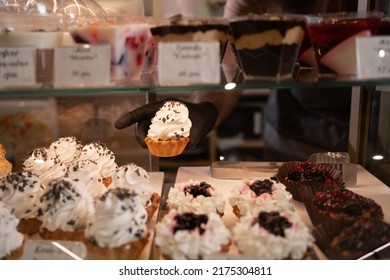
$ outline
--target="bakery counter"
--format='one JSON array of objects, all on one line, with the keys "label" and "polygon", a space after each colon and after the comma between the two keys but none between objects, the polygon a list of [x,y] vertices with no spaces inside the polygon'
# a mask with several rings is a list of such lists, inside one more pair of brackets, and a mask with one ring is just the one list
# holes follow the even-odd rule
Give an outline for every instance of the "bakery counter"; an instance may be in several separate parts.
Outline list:
[{"label": "bakery counter", "polygon": [[[390,224],[390,188],[380,181],[360,165],[357,165],[357,184],[349,189],[358,194],[372,199],[381,206],[384,214],[384,221]],[[233,189],[240,186],[240,179],[222,179],[213,177],[210,166],[200,166],[198,167],[180,167],[177,173],[176,184],[186,183],[190,180],[204,181],[218,189],[222,189],[226,200]],[[277,171],[277,165],[262,163],[265,166],[256,173],[251,168],[247,172],[247,178],[251,178],[256,174],[256,177],[267,177],[274,176]],[[315,228],[311,221],[304,204],[293,199],[292,202],[296,212],[311,231]],[[227,200],[225,207],[225,211],[222,218],[226,226],[231,229],[238,220],[233,211],[231,206]],[[242,259],[233,243],[231,244],[228,252],[211,255],[209,259]],[[163,188],[163,200],[160,206],[160,210],[158,219],[159,221],[166,212],[166,199],[171,186],[168,185]],[[307,259],[327,259],[327,257],[316,244]],[[161,259],[160,253],[157,246],[153,246],[151,254],[151,258],[157,259]],[[242,170],[235,170],[229,171],[241,175],[236,177],[245,176],[246,172]],[[386,258],[388,258],[388,252],[389,247],[386,247]]]}]

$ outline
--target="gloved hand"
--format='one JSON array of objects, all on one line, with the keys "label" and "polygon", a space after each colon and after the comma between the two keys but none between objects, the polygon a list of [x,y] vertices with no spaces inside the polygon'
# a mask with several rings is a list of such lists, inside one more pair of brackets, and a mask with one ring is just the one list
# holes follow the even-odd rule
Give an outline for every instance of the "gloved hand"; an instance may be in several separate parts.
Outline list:
[{"label": "gloved hand", "polygon": [[165,102],[170,100],[175,101],[179,101],[185,104],[189,111],[189,117],[192,122],[192,126],[189,134],[190,141],[187,146],[191,149],[194,149],[202,138],[206,136],[213,128],[218,116],[218,110],[214,104],[208,102],[198,103],[193,103],[172,98],[169,98],[161,100],[155,102],[149,103],[127,113],[118,119],[115,123],[115,127],[118,129],[122,129],[136,123],[136,138],[138,142],[143,148],[147,148],[144,140],[148,133],[149,127],[151,123],[151,119],[155,116],[156,112],[162,107]]}]

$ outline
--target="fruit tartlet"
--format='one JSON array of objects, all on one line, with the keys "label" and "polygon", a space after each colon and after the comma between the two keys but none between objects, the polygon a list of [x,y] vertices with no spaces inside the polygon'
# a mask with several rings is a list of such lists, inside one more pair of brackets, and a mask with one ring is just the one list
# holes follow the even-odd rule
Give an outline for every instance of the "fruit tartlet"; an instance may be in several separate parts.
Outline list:
[{"label": "fruit tartlet", "polygon": [[197,181],[189,180],[188,182],[181,184],[177,184],[169,191],[167,199],[167,209],[176,209],[181,212],[186,211],[195,213],[199,214],[203,213],[216,212],[221,216],[224,214],[226,201],[225,200],[222,192],[216,189],[217,188],[204,181],[201,182]]},{"label": "fruit tartlet", "polygon": [[269,178],[258,178],[250,180],[246,180],[242,181],[239,187],[232,190],[229,198],[229,202],[233,209],[233,213],[238,217],[253,213],[256,209],[260,208],[268,210],[286,210],[293,211],[293,207],[291,201],[293,196],[286,189],[285,185],[279,183],[277,179],[273,177]]},{"label": "fruit tartlet", "polygon": [[149,235],[147,224],[147,213],[138,196],[135,192],[129,190],[124,188],[115,188],[107,191],[97,202],[95,212],[88,224],[85,231],[85,235],[88,241],[86,242],[91,258],[96,259],[137,259],[148,241]]},{"label": "fruit tartlet", "polygon": [[178,212],[175,208],[166,214],[156,226],[156,230],[155,243],[158,247],[162,255],[166,259],[189,259],[193,260],[211,258],[213,254],[217,254],[228,250],[231,240],[231,233],[224,224],[221,218],[217,213],[213,212],[206,214],[197,214],[189,212]]},{"label": "fruit tartlet", "polygon": [[278,170],[277,177],[280,182],[285,185],[287,190],[292,194],[295,200],[302,202],[308,197],[310,200],[310,196],[318,191],[322,191],[328,189],[341,188],[345,188],[345,185],[342,179],[342,175],[339,170],[330,168],[329,166],[318,164],[308,161],[301,162],[297,161],[291,161],[283,164]]},{"label": "fruit tartlet", "polygon": [[383,220],[383,212],[381,206],[374,201],[374,200],[360,195],[347,189],[335,189],[333,190],[329,190],[317,192],[313,198],[311,203],[306,203],[305,206],[313,225],[325,224],[328,230],[328,231],[336,233],[346,226],[351,224],[359,219],[365,218]]},{"label": "fruit tartlet", "polygon": [[242,217],[238,223],[232,228],[233,236],[233,240],[242,256],[246,258],[255,259],[303,259],[307,258],[309,250],[314,246],[314,238],[305,224],[301,220],[298,215],[290,211],[278,212],[280,211],[266,211],[260,210],[256,213]]}]

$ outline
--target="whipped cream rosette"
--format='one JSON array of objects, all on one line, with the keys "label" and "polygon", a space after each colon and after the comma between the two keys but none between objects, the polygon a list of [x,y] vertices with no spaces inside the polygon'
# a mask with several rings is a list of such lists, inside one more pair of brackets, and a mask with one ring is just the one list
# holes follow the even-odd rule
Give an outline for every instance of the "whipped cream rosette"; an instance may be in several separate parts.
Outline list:
[{"label": "whipped cream rosette", "polygon": [[56,154],[51,152],[51,150],[45,147],[40,147],[28,152],[28,153],[23,163],[23,170],[33,172],[39,176],[47,172],[58,160],[56,160]]},{"label": "whipped cream rosette", "polygon": [[149,219],[151,218],[157,209],[161,199],[160,195],[154,191],[150,183],[150,176],[145,169],[133,163],[131,163],[118,167],[112,177],[112,183],[109,188],[125,188],[135,192],[139,197],[142,204],[147,210]]},{"label": "whipped cream rosette", "polygon": [[65,165],[68,165],[77,160],[80,154],[82,146],[81,142],[76,139],[76,137],[70,136],[68,137],[62,137],[58,139],[58,140],[50,144],[49,149],[51,154],[55,154],[57,159],[62,163]]},{"label": "whipped cream rosette", "polygon": [[107,191],[97,202],[95,213],[92,217],[85,231],[85,235],[91,243],[87,244],[93,258],[100,259],[114,258],[117,259],[136,259],[139,255],[146,244],[148,240],[147,217],[147,213],[136,193],[124,188],[115,188]]},{"label": "whipped cream rosette", "polygon": [[167,101],[156,113],[156,115],[152,118],[147,137],[145,138],[145,142],[153,155],[161,157],[170,157],[178,155],[182,153],[189,141],[190,130],[192,126],[192,122],[189,118],[189,112],[187,107],[184,103],[177,101]]},{"label": "whipped cream rosette", "polygon": [[43,239],[78,240],[84,236],[83,231],[89,218],[94,213],[93,200],[92,196],[87,191],[85,186],[82,182],[67,178],[53,181],[49,184],[41,198],[41,204],[38,213],[38,217],[42,222],[40,234]]},{"label": "whipped cream rosette", "polygon": [[240,218],[239,222],[236,223],[232,230],[233,236],[233,240],[242,256],[246,258],[255,259],[302,259],[306,258],[308,252],[314,245],[314,238],[307,227],[296,213],[289,211],[283,211],[285,212],[259,210],[253,214],[249,214]]},{"label": "whipped cream rosette", "polygon": [[202,182],[190,180],[188,182],[181,184],[177,184],[169,190],[167,201],[167,205],[169,209],[176,209],[180,211],[187,211],[197,213],[203,213],[216,212],[222,216],[224,213],[225,205],[225,201],[223,193],[211,185],[206,182]]},{"label": "whipped cream rosette", "polygon": [[95,201],[96,200],[107,191],[107,190],[100,175],[99,169],[97,163],[90,160],[80,160],[75,162],[68,166],[65,176],[84,183],[88,192],[92,195]]},{"label": "whipped cream rosette", "polygon": [[0,241],[1,239],[0,246],[0,259],[17,259],[21,256],[24,237],[17,229],[17,226],[20,220],[16,218],[4,204],[0,199]]},{"label": "whipped cream rosette", "polygon": [[229,230],[224,224],[221,218],[217,213],[213,212],[206,214],[197,214],[189,212],[179,212],[175,209],[168,212],[156,226],[156,231],[155,242],[164,257],[168,259],[204,259],[221,252],[227,251],[230,244],[231,234]]},{"label": "whipped cream rosette", "polygon": [[22,172],[14,172],[0,178],[0,198],[5,204],[20,221],[18,226],[18,230],[23,233],[31,235],[38,231],[41,223],[37,218],[38,211],[40,204],[40,198],[44,191],[44,189],[39,180],[37,175],[28,171],[24,171]]},{"label": "whipped cream rosette", "polygon": [[79,160],[90,160],[96,163],[98,167],[100,175],[103,179],[103,183],[107,188],[111,183],[111,177],[114,172],[118,166],[115,161],[115,156],[113,152],[103,143],[98,141],[87,144],[82,147],[81,152],[79,156]]},{"label": "whipped cream rosette", "polygon": [[276,178],[256,178],[249,180],[243,180],[239,187],[233,189],[228,200],[232,207],[234,214],[238,217],[253,213],[256,209],[260,208],[268,210],[288,210],[293,211],[294,209],[292,203],[292,194],[287,191],[285,185],[278,182]]}]

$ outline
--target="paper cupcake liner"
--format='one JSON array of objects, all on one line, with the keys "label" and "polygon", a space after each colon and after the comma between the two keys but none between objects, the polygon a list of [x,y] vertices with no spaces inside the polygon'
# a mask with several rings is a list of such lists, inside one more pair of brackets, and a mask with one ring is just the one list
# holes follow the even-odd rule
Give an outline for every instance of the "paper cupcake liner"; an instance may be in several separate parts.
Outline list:
[{"label": "paper cupcake liner", "polygon": [[304,202],[304,192],[309,189],[311,189],[315,192],[335,188],[345,188],[345,183],[343,182],[341,173],[339,170],[331,168],[328,166],[320,164],[315,164],[315,166],[320,167],[327,171],[333,180],[333,185],[327,185],[323,182],[299,182],[288,180],[288,173],[301,163],[303,162],[298,161],[291,161],[285,163],[278,169],[277,178],[280,182],[286,186],[286,190],[290,192],[295,200],[300,202]]},{"label": "paper cupcake liner", "polygon": [[342,230],[338,227],[333,227],[332,224],[320,224],[314,228],[312,233],[315,238],[316,241],[315,241],[317,245],[326,256],[330,259],[342,259],[330,252],[330,245],[332,241],[341,231]]},{"label": "paper cupcake liner", "polygon": [[144,140],[150,152],[154,155],[158,157],[171,157],[176,156],[182,153],[184,150],[190,139],[187,137],[183,137],[177,140],[161,140],[157,141],[153,140],[148,137],[147,136]]}]

